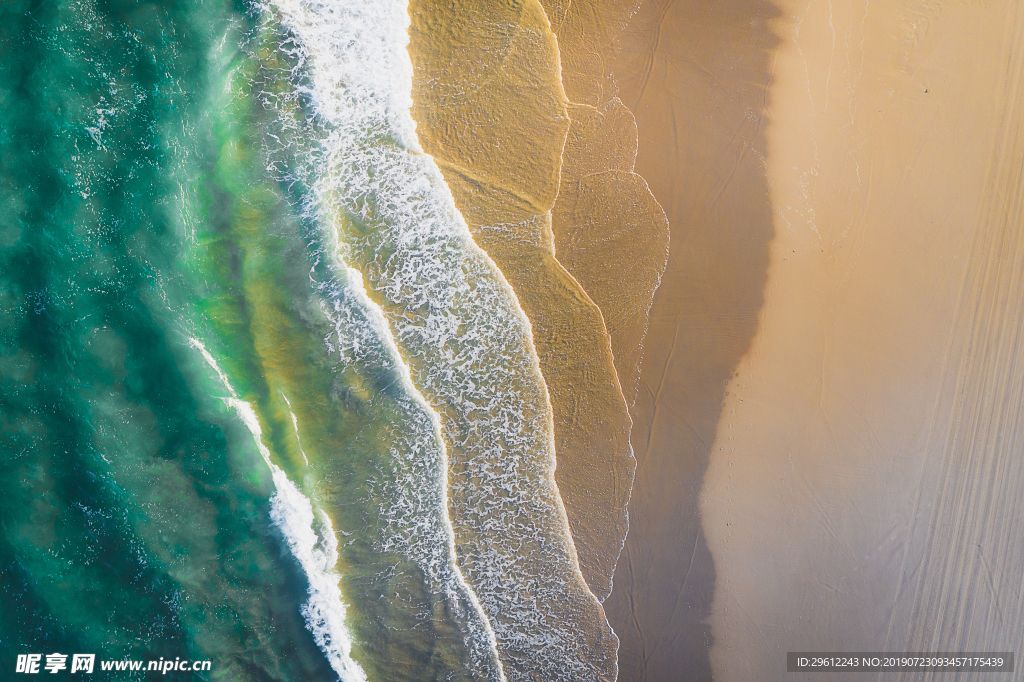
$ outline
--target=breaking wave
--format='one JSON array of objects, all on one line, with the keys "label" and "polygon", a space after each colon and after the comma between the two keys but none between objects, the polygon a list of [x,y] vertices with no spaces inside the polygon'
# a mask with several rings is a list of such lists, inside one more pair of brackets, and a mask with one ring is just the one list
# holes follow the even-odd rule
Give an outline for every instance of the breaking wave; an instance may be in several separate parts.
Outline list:
[{"label": "breaking wave", "polygon": [[[305,180],[304,214],[320,228],[336,280],[323,285],[337,332],[326,341],[335,352],[357,356],[369,343],[365,333],[391,347],[381,362],[392,364],[405,379],[412,396],[405,442],[395,449],[414,460],[447,462],[447,478],[418,482],[442,496],[435,502],[450,511],[447,539],[431,530],[419,538],[399,529],[430,525],[421,502],[409,497],[409,515],[395,526],[408,551],[444,552],[452,575],[434,574],[466,607],[467,622],[481,608],[488,626],[476,635],[479,642],[492,638],[508,679],[615,679],[617,641],[581,574],[553,474],[555,462],[551,411],[529,325],[512,290],[494,263],[473,241],[436,164],[419,146],[410,112],[412,68],[408,53],[408,5],[401,0],[278,0],[264,6],[271,21],[279,21],[283,48],[295,62],[292,83],[307,107],[310,151],[296,161]],[[486,653],[479,649],[475,660],[485,666]],[[424,563],[439,567],[436,553]],[[454,536],[455,558],[448,554]]]},{"label": "breaking wave", "polygon": [[231,397],[223,399],[234,410],[252,434],[258,449],[271,472],[276,491],[271,500],[270,518],[282,533],[290,549],[302,568],[309,583],[309,598],[302,608],[302,613],[317,644],[327,657],[332,667],[343,682],[366,682],[367,678],[360,665],[351,658],[352,638],[345,623],[346,609],[338,584],[340,579],[335,570],[338,559],[337,540],[329,517],[320,509],[315,515],[312,503],[271,459],[269,450],[262,440],[262,432],[257,415],[249,403],[239,399],[227,378],[205,346],[199,340],[191,339],[190,344],[199,351],[207,362],[217,373]]}]

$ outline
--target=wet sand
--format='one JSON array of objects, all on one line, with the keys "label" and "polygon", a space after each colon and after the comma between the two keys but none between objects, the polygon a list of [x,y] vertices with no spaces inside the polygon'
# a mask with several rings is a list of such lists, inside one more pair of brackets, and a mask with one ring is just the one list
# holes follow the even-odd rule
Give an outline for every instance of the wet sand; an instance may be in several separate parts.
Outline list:
[{"label": "wet sand", "polygon": [[613,593],[604,604],[611,623],[620,638],[620,681],[710,680],[709,646],[714,639],[705,621],[711,608],[716,570],[702,532],[698,498],[728,382],[756,330],[774,228],[765,173],[766,91],[776,42],[767,22],[778,13],[769,3],[756,0],[657,2],[642,2],[609,58],[622,100],[635,113],[640,145],[635,166],[667,213],[671,232],[669,261],[650,314],[637,400],[632,411],[634,425],[632,441],[638,465],[630,507],[630,531],[616,572]]},{"label": "wet sand", "polygon": [[509,281],[532,325],[534,338],[553,411],[557,459],[556,480],[564,503],[584,578],[599,600],[609,594],[612,572],[626,532],[626,506],[635,466],[628,442],[630,421],[613,362],[611,340],[598,305],[556,257],[551,218],[563,170],[562,157],[570,127],[569,106],[561,83],[557,41],[540,2],[445,3],[438,0],[414,0],[409,8],[412,19],[410,52],[414,66],[414,114],[422,147],[436,159],[477,243],[493,258]]},{"label": "wet sand", "polygon": [[[711,662],[715,680],[784,680],[786,650],[1021,651],[1024,615],[1021,502],[1024,492],[1021,337],[1024,310],[1022,220],[1024,12],[1015,2],[949,3],[909,0],[886,3],[786,1],[770,26],[780,39],[766,96],[767,146],[765,160],[775,233],[757,334],[729,384],[701,499],[703,530],[715,567],[714,601],[707,620],[712,634]],[[969,675],[893,675],[881,679],[967,679]],[[837,674],[820,679],[861,679]]]},{"label": "wet sand", "polygon": [[551,215],[557,257],[600,308],[611,340],[615,366],[627,405],[634,405],[649,311],[668,259],[669,225],[663,209],[651,193],[644,177],[634,171],[638,141],[635,119],[618,95],[608,59],[635,6],[630,0],[544,0],[545,9],[558,40],[562,82],[569,101],[568,114],[571,122],[562,157],[563,161],[559,193]]}]

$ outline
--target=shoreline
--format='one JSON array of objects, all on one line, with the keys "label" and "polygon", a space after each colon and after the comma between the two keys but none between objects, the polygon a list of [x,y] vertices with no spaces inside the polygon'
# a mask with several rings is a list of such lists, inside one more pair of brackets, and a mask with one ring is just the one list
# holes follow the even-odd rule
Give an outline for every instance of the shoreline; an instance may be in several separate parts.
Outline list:
[{"label": "shoreline", "polygon": [[[612,343],[599,302],[560,257],[567,251],[558,250],[557,211],[565,195],[566,149],[571,145],[572,125],[563,79],[562,53],[544,7],[536,0],[479,22],[471,8],[460,14],[423,0],[413,3],[410,52],[415,65],[414,112],[423,148],[437,161],[475,239],[504,273],[530,320],[555,423],[557,465],[554,476],[565,508],[584,579],[600,602],[607,596],[627,526],[626,507],[635,465],[628,439],[631,423],[615,363]],[[468,82],[479,85],[469,90],[459,84]]]}]

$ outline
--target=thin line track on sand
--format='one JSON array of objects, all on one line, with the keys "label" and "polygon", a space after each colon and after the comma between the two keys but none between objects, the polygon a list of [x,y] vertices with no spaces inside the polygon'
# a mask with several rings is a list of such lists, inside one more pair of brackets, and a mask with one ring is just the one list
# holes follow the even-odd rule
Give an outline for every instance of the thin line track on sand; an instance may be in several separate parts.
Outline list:
[{"label": "thin line track on sand", "polygon": [[[926,543],[921,547],[918,564],[904,565],[899,594],[914,589],[904,637],[889,643],[907,651],[1013,651],[1024,647],[1024,587],[1018,577],[1024,569],[1024,526],[1020,507],[1024,500],[1024,237],[1024,26],[1024,9],[1011,2],[1007,14],[1006,67],[998,100],[998,124],[985,194],[967,267],[964,294],[955,316],[954,345],[960,356],[948,430],[925,466],[940,466]],[[974,673],[901,674],[899,680],[965,680]],[[894,611],[904,608],[897,596]]]}]

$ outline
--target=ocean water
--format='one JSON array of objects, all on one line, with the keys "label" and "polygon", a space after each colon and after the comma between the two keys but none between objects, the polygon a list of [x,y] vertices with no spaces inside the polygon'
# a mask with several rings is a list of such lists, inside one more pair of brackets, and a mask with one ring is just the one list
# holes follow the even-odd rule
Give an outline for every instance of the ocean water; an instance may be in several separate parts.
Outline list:
[{"label": "ocean water", "polygon": [[210,660],[208,672],[95,670],[91,679],[357,680],[611,680],[616,676],[615,637],[581,575],[556,485],[551,411],[527,321],[502,273],[474,243],[435,164],[419,147],[412,117],[407,5],[399,0],[242,1],[7,0],[0,9],[0,373],[0,679],[13,674],[19,654],[95,653],[98,660]]}]

